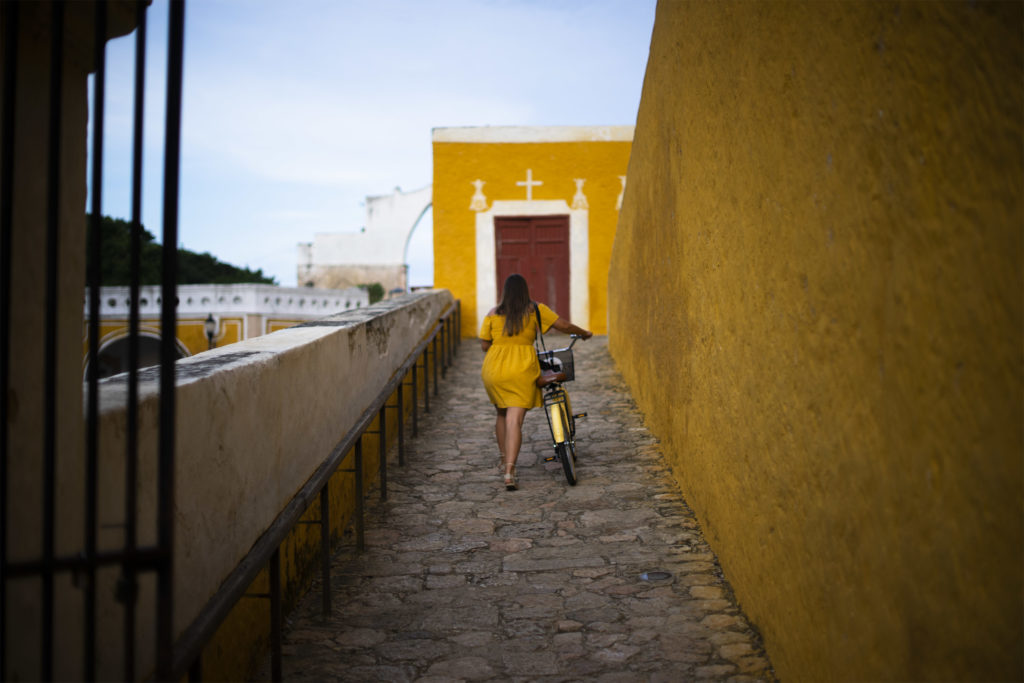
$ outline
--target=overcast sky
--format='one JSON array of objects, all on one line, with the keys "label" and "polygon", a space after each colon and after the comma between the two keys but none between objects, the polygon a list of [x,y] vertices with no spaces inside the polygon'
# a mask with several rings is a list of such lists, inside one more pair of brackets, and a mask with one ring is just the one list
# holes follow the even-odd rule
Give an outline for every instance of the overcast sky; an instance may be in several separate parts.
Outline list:
[{"label": "overcast sky", "polygon": [[[296,244],[311,241],[316,232],[355,232],[365,224],[365,196],[422,188],[432,182],[432,127],[502,125],[614,125],[635,124],[653,22],[655,0],[189,0],[186,11],[184,99],[179,244],[237,265],[261,268],[284,286],[296,286]],[[108,50],[103,214],[129,218],[129,187],[133,35],[110,42]],[[147,69],[144,225],[160,237],[167,1],[155,0],[150,8]],[[431,230],[429,211],[410,244],[410,281],[415,285],[432,283]]]}]

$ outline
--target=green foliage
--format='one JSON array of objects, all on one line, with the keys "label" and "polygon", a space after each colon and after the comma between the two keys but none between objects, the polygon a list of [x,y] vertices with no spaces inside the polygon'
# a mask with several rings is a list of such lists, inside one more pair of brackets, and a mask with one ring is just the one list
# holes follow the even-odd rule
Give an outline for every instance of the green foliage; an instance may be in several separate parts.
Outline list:
[{"label": "green foliage", "polygon": [[[199,254],[185,249],[178,249],[178,284],[227,284],[244,283],[277,284],[274,278],[265,276],[260,268],[254,271],[247,268],[240,268],[220,261],[208,253]],[[101,221],[102,243],[102,261],[101,283],[105,286],[126,286],[130,284],[130,254],[131,224],[123,220],[104,216]],[[155,241],[155,236],[143,228],[140,235],[140,284],[159,284],[163,247]],[[87,261],[87,283],[91,278],[94,268],[90,252]],[[87,216],[88,239],[91,239],[92,225],[91,216]]]},{"label": "green foliage", "polygon": [[383,286],[379,283],[374,283],[370,284],[364,284],[358,285],[359,288],[368,292],[369,298],[369,304],[373,304],[383,299],[385,293]]}]

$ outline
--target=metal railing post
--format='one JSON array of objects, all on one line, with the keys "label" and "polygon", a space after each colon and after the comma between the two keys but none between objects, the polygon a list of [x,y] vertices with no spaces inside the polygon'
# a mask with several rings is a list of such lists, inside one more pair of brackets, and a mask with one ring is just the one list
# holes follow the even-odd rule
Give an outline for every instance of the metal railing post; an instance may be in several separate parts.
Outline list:
[{"label": "metal railing post", "polygon": [[412,412],[413,434],[414,437],[418,436],[418,366],[418,358],[413,364],[411,369],[412,383]]},{"label": "metal railing post", "polygon": [[454,318],[451,312],[446,319],[446,325],[448,329],[446,352],[447,363],[450,367],[453,362],[454,332],[454,324],[453,326]]},{"label": "metal railing post", "polygon": [[269,583],[271,634],[271,657],[272,679],[275,683],[283,680],[282,669],[282,621],[281,600],[280,549],[275,549],[269,563]]},{"label": "metal railing post", "polygon": [[397,409],[398,414],[397,427],[398,453],[398,460],[399,466],[405,466],[404,437],[404,382],[399,384],[397,394]]},{"label": "metal railing post", "polygon": [[328,480],[320,491],[321,544],[322,614],[325,619],[331,615],[331,594],[330,571],[331,566],[330,529],[330,517],[329,492],[330,480]]},{"label": "metal railing post", "polygon": [[461,300],[456,300],[455,305],[456,303],[455,313],[456,321],[455,325],[456,331],[455,340],[456,338],[456,344],[454,348],[456,356],[458,354],[459,346],[459,342],[461,342]]},{"label": "metal railing post", "polygon": [[354,467],[355,471],[355,516],[357,544],[357,548],[361,551],[365,549],[364,521],[363,490],[363,464],[362,439],[360,436],[355,443],[355,453],[354,457],[355,461]]},{"label": "metal railing post", "polygon": [[379,423],[379,467],[380,489],[380,496],[381,500],[387,500],[387,443],[386,420],[386,405],[382,405],[379,411],[378,421]]},{"label": "metal railing post", "polygon": [[424,390],[423,394],[424,400],[424,413],[430,413],[429,398],[429,342],[423,352],[423,378]]},{"label": "metal railing post", "polygon": [[432,345],[433,365],[434,397],[438,396],[439,392],[438,369],[439,362],[438,351],[438,347],[439,339],[438,334],[434,334]]},{"label": "metal railing post", "polygon": [[442,378],[446,377],[447,370],[448,366],[447,361],[447,318],[443,318],[441,321],[441,328],[440,332],[441,338],[442,360],[442,367],[441,372]]}]

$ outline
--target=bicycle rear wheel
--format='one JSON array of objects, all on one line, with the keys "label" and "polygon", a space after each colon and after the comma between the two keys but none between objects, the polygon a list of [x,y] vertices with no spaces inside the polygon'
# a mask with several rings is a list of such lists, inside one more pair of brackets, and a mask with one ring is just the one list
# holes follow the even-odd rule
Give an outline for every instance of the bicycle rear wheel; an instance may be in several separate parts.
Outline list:
[{"label": "bicycle rear wheel", "polygon": [[576,465],[576,459],[574,449],[570,441],[558,443],[555,447],[558,458],[562,465],[564,473],[569,484],[573,486],[577,484]]}]

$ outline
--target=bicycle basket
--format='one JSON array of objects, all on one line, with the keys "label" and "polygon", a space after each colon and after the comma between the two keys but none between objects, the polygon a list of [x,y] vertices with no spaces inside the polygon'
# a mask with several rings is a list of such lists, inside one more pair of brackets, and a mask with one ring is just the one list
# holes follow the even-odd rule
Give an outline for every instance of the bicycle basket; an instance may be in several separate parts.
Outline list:
[{"label": "bicycle basket", "polygon": [[572,350],[568,348],[538,351],[538,359],[542,373],[547,371],[554,372],[564,372],[566,376],[566,381],[570,381],[574,380],[574,363]]}]

